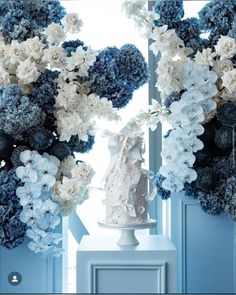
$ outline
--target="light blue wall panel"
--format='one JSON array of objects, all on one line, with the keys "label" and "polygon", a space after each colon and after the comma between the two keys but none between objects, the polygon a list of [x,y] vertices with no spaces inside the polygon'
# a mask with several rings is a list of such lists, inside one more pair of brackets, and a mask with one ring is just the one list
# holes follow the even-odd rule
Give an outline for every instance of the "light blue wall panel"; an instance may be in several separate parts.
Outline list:
[{"label": "light blue wall panel", "polygon": [[[62,288],[62,268],[61,266],[62,262],[62,258],[43,258],[42,255],[34,253],[27,248],[27,244],[29,241],[25,240],[25,242],[19,247],[13,250],[8,250],[0,246],[0,293],[44,293],[61,292]],[[19,272],[22,276],[22,281],[20,285],[16,286],[11,286],[8,282],[8,274],[12,272]]]},{"label": "light blue wall panel", "polygon": [[177,248],[178,258],[178,291],[189,293],[232,293],[236,292],[236,240],[236,229],[235,223],[231,221],[226,215],[218,216],[212,216],[205,213],[200,209],[197,201],[179,194],[172,195],[172,228],[171,233],[172,239]]}]

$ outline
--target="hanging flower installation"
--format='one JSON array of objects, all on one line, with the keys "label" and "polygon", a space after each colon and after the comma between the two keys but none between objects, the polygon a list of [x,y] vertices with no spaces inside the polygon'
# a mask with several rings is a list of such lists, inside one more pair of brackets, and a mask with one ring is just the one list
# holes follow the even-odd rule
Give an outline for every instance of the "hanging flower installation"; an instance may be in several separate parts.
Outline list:
[{"label": "hanging flower installation", "polygon": [[164,138],[162,154],[163,164],[156,176],[156,182],[159,192],[163,199],[169,198],[172,192],[179,192],[184,190],[186,194],[198,199],[202,210],[215,216],[225,212],[236,222],[236,154],[235,150],[236,138],[235,134],[236,118],[236,72],[235,67],[236,45],[235,23],[236,15],[236,5],[234,1],[226,1],[214,0],[207,3],[199,13],[199,18],[184,18],[183,0],[173,1],[159,0],[155,1],[151,11],[146,10],[146,0],[126,0],[123,4],[123,8],[127,16],[133,19],[144,36],[152,40],[150,48],[154,54],[159,56],[157,67],[157,81],[156,86],[160,93],[166,118],[171,128]]},{"label": "hanging flower installation", "polygon": [[95,129],[96,119],[119,120],[117,109],[124,107],[131,100],[133,92],[147,81],[149,76],[147,65],[140,51],[133,45],[127,44],[120,48],[112,47],[96,52],[79,40],[65,41],[67,33],[78,33],[83,23],[75,13],[67,14],[58,0],[11,0],[2,2],[0,10],[0,172],[0,245],[9,249],[19,246],[27,236],[30,240],[28,247],[36,253],[59,255],[62,251],[60,242],[62,238],[57,227],[61,221],[61,216],[67,216],[80,204],[89,197],[89,188],[94,172],[91,166],[75,159],[75,153],[89,152],[95,141]]}]

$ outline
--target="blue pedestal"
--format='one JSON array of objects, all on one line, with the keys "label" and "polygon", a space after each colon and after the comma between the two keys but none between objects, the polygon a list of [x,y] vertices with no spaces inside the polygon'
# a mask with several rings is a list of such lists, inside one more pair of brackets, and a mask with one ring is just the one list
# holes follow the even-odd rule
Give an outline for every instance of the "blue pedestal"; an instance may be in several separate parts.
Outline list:
[{"label": "blue pedestal", "polygon": [[201,210],[197,200],[185,196],[181,194],[174,194],[171,200],[172,204],[171,213],[172,224],[171,225],[171,237],[177,249],[178,257],[178,292],[185,293],[236,293],[236,222],[233,222],[227,215],[214,216],[207,214]]},{"label": "blue pedestal", "polygon": [[117,246],[117,237],[112,236],[108,237],[98,236],[84,236],[77,251],[77,292],[80,293],[160,293],[172,293],[176,292],[176,249],[168,237],[164,236],[143,236],[139,235],[138,239],[140,243],[138,246]]}]

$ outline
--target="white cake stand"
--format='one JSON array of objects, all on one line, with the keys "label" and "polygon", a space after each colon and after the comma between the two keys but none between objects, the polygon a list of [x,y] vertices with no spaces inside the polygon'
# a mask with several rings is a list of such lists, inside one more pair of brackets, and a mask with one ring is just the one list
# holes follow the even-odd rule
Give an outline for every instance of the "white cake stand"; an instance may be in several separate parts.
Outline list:
[{"label": "white cake stand", "polygon": [[120,225],[122,224],[110,224],[108,223],[104,220],[99,220],[98,222],[99,226],[103,227],[104,228],[116,229],[121,230],[121,235],[117,243],[120,246],[132,246],[140,244],[135,236],[135,230],[142,229],[146,229],[150,228],[155,227],[156,223],[157,223],[156,220],[150,219],[145,222],[138,224]]}]

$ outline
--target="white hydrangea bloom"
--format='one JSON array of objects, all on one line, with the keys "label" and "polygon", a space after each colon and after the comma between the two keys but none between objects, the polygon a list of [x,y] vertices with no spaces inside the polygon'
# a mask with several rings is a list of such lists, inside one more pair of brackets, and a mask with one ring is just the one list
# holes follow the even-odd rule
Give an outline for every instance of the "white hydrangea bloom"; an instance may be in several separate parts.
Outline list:
[{"label": "white hydrangea bloom", "polygon": [[29,56],[37,60],[37,59],[41,59],[41,58],[43,54],[43,50],[45,46],[45,44],[41,42],[38,36],[35,36],[37,37],[27,39],[25,42],[23,42],[25,50],[26,50],[28,56]]},{"label": "white hydrangea bloom", "polygon": [[14,64],[24,60],[27,59],[26,49],[25,48],[24,43],[20,43],[16,40],[13,40],[10,45],[10,62]]},{"label": "white hydrangea bloom", "polygon": [[232,58],[236,53],[236,40],[233,38],[226,36],[221,36],[221,38],[220,38],[215,46],[216,53],[220,56],[220,60],[229,59],[227,58]]},{"label": "white hydrangea bloom", "polygon": [[47,41],[51,44],[58,44],[63,41],[66,37],[66,35],[63,29],[59,24],[55,23],[51,23],[46,29],[45,32],[47,37]]},{"label": "white hydrangea bloom", "polygon": [[77,179],[78,180],[80,184],[87,185],[91,183],[92,177],[93,177],[95,173],[92,167],[83,162],[79,162],[71,171],[72,177],[73,179]]},{"label": "white hydrangea bloom", "polygon": [[222,77],[223,85],[225,87],[228,89],[230,93],[236,93],[236,69],[233,69],[233,70],[225,72],[224,73]]},{"label": "white hydrangea bloom", "polygon": [[11,81],[9,73],[3,69],[0,65],[0,87],[3,87],[9,84],[10,84]]},{"label": "white hydrangea bloom", "polygon": [[203,49],[202,52],[200,52],[198,51],[195,56],[195,61],[198,65],[199,64],[206,66],[213,66],[214,62],[214,57],[215,59],[216,53],[211,51],[213,50],[209,48],[206,49]]},{"label": "white hydrangea bloom", "polygon": [[49,48],[44,50],[44,52],[43,61],[44,61],[50,64],[51,67],[60,68],[64,65],[66,54],[62,47],[55,46],[50,46]]},{"label": "white hydrangea bloom", "polygon": [[222,75],[223,77],[224,72],[227,72],[233,69],[233,62],[229,59],[225,59],[221,61],[219,60],[217,60],[214,62],[213,69],[216,74],[221,77]]},{"label": "white hydrangea bloom", "polygon": [[77,14],[75,13],[69,13],[62,19],[62,23],[64,27],[67,31],[72,33],[76,33],[80,32],[81,28],[83,24],[82,20],[79,19]]},{"label": "white hydrangea bloom", "polygon": [[170,59],[170,60],[163,58],[165,59],[162,59],[158,62],[158,66],[156,72],[158,76],[156,86],[161,93],[162,98],[163,97],[167,96],[173,92],[173,91],[177,91],[177,92],[181,91],[183,87],[182,84],[182,76],[180,75],[179,68],[179,64]]},{"label": "white hydrangea bloom", "polygon": [[29,59],[26,60],[20,63],[19,66],[17,68],[16,73],[18,78],[22,84],[29,84],[36,81],[40,74],[40,72],[39,72],[35,62],[33,62]]},{"label": "white hydrangea bloom", "polygon": [[9,53],[10,45],[6,45],[4,42],[0,42],[0,59],[1,63],[5,61],[9,56]]},{"label": "white hydrangea bloom", "polygon": [[129,18],[133,17],[134,15],[136,16],[141,15],[141,11],[142,11],[146,3],[146,0],[125,0],[122,5],[122,9],[125,13],[125,15]]},{"label": "white hydrangea bloom", "polygon": [[94,51],[90,48],[89,48],[86,50],[84,50],[82,46],[79,46],[76,51],[77,52],[73,52],[71,57],[68,57],[66,60],[66,69],[69,71],[73,71],[74,69],[78,69],[78,70],[77,74],[80,76],[88,76],[88,71],[91,66],[92,66],[96,59],[96,51]]}]

